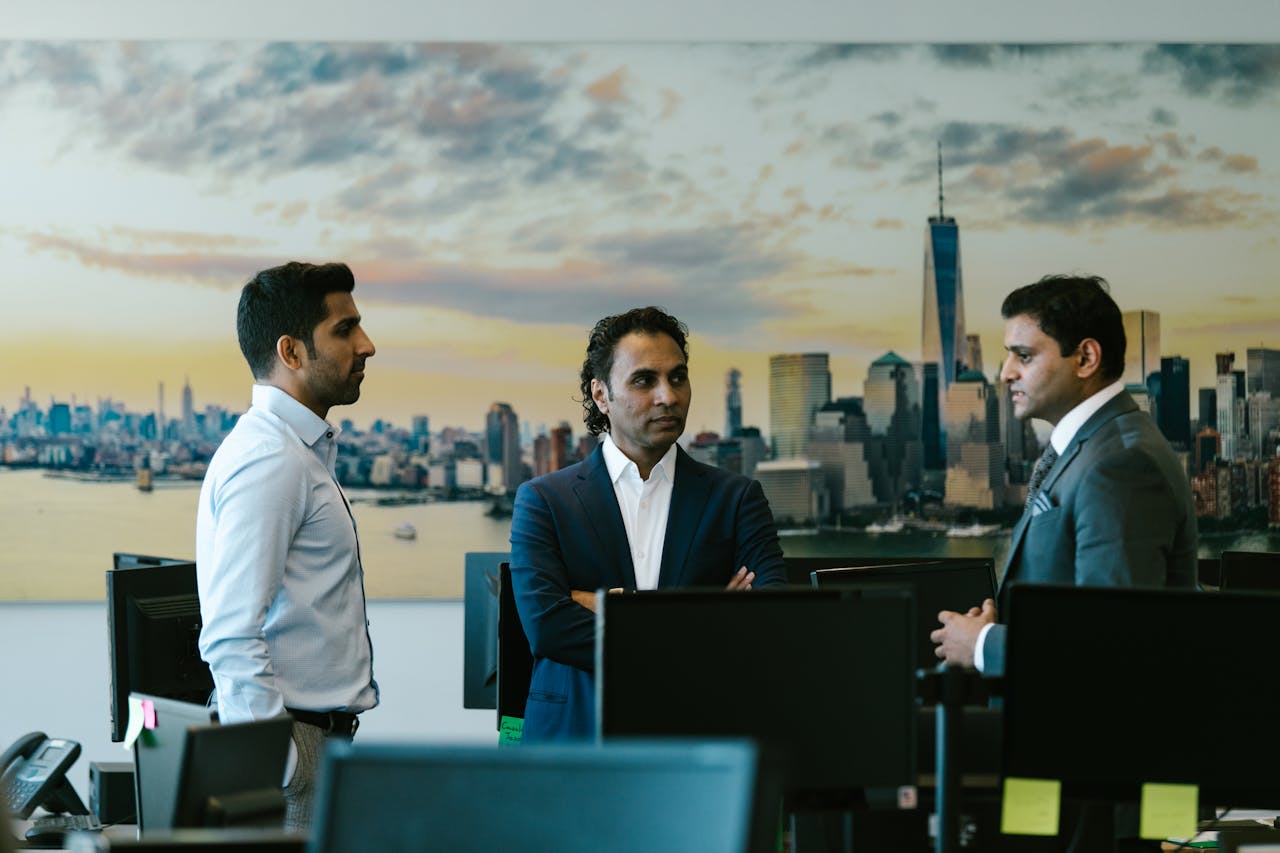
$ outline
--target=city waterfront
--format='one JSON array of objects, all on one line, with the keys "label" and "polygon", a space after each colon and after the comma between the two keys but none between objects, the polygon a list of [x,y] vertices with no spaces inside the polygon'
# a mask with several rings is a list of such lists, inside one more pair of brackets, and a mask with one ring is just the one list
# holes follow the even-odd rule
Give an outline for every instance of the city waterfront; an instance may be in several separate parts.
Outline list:
[{"label": "city waterfront", "polygon": [[[194,481],[163,481],[149,494],[126,482],[97,483],[46,477],[41,469],[0,470],[0,518],[4,518],[0,562],[0,599],[45,600],[94,600],[104,595],[104,573],[115,551],[187,558],[194,556],[194,517],[200,485]],[[370,598],[458,598],[462,597],[464,554],[469,551],[507,551],[510,519],[489,517],[485,502],[439,502],[381,506],[374,500],[387,492],[352,489],[353,509],[359,525]],[[871,534],[856,530],[784,533],[783,551],[790,556],[910,557],[993,556],[999,563],[1007,546],[1007,532],[976,538],[953,538],[940,533],[914,532]],[[1201,537],[1201,556],[1215,556],[1223,550],[1280,550],[1280,531],[1232,533]],[[396,535],[398,527],[411,524],[417,536],[409,540]]]}]

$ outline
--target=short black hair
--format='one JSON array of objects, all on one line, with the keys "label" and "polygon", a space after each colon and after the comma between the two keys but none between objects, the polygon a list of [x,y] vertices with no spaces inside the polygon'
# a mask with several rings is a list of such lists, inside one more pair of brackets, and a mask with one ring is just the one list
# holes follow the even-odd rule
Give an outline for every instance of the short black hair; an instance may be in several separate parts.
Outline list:
[{"label": "short black hair", "polygon": [[327,316],[325,297],[332,292],[353,292],[354,276],[345,263],[315,264],[293,261],[258,273],[242,289],[237,312],[237,333],[240,347],[255,379],[265,379],[272,374],[276,361],[276,343],[282,335],[287,335],[303,341],[310,356],[315,357],[314,330]]},{"label": "short black hair", "polygon": [[1097,339],[1101,348],[1101,376],[1112,383],[1123,375],[1126,349],[1126,339],[1121,311],[1109,293],[1109,285],[1104,278],[1097,276],[1050,275],[1015,290],[1005,298],[1001,310],[1005,319],[1026,315],[1036,320],[1042,331],[1058,343],[1062,355],[1067,356],[1086,338]]},{"label": "short black hair", "polygon": [[597,322],[591,332],[585,358],[580,373],[580,386],[586,427],[591,436],[609,430],[609,419],[595,404],[591,391],[591,381],[596,378],[608,386],[617,343],[626,335],[637,332],[650,335],[664,334],[676,341],[687,363],[688,359],[687,336],[689,331],[685,325],[659,307],[649,306],[606,317]]}]

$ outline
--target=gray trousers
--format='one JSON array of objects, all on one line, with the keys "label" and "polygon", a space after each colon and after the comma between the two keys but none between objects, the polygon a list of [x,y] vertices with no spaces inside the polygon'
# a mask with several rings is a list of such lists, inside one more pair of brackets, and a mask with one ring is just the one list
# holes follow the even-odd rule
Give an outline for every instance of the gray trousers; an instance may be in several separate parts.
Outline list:
[{"label": "gray trousers", "polygon": [[297,752],[297,762],[294,774],[283,792],[286,802],[285,830],[310,832],[313,816],[313,805],[317,774],[327,735],[319,727],[294,721],[292,735]]}]

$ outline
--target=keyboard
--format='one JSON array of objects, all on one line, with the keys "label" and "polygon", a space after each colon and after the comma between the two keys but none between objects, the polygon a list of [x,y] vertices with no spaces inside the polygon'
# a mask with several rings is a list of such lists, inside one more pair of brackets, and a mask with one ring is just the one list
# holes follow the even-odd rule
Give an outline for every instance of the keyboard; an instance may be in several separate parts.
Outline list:
[{"label": "keyboard", "polygon": [[91,815],[51,815],[39,817],[32,822],[25,835],[28,842],[35,846],[46,846],[61,847],[66,834],[75,831],[102,831],[103,825],[96,816]]}]

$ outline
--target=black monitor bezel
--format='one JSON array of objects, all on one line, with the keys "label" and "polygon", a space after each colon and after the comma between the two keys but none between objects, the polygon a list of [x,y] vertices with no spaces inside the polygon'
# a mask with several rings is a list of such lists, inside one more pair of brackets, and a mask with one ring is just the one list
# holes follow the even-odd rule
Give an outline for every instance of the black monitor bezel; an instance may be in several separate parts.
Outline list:
[{"label": "black monitor bezel", "polygon": [[[986,583],[979,590],[976,585],[971,600],[957,600],[942,608],[965,613],[972,607],[980,607],[985,599],[995,599],[997,589],[993,561],[989,558],[952,558],[943,560],[881,563],[814,569],[809,576],[814,589],[860,589],[891,585],[899,581],[904,587],[913,588],[918,579],[973,569],[981,572]],[[917,599],[917,630],[920,636],[917,646],[917,665],[923,669],[932,668],[937,662],[928,634],[938,625],[937,616],[939,610]]]},{"label": "black monitor bezel", "polygon": [[[117,553],[112,557],[116,567],[105,571],[107,610],[107,650],[109,661],[109,692],[111,741],[123,741],[127,723],[128,697],[131,692],[143,692],[146,686],[134,684],[134,674],[130,672],[127,636],[119,636],[128,632],[130,604],[138,598],[139,587],[146,587],[154,595],[198,595],[195,561],[171,558],[151,557]],[[207,687],[212,692],[213,682],[210,674]],[[122,565],[131,561],[139,561],[132,565]]]},{"label": "black monitor bezel", "polygon": [[[696,590],[655,591],[621,595],[599,594],[596,635],[596,733],[598,738],[670,736],[701,737],[709,736],[734,737],[753,735],[740,731],[618,731],[618,725],[611,719],[608,674],[611,637],[607,627],[609,614],[621,608],[644,607],[650,602],[698,603],[708,608],[707,623],[715,619],[710,608],[744,603],[767,606],[771,600],[811,601],[825,603],[852,602],[847,609],[850,619],[856,619],[859,603],[870,600],[895,601],[902,609],[901,642],[886,636],[876,636],[875,653],[882,656],[886,649],[910,649],[912,663],[902,665],[897,694],[885,688],[871,692],[878,700],[891,701],[904,722],[902,753],[891,774],[896,778],[867,785],[865,780],[850,778],[835,786],[814,787],[786,777],[780,782],[789,808],[837,802],[865,802],[868,789],[875,788],[877,794],[892,788],[916,785],[917,777],[914,646],[915,638],[915,610],[910,591],[891,587],[868,590],[823,591],[809,589],[759,590],[744,594]],[[707,648],[708,661],[701,671],[708,671],[720,654],[750,655],[750,646]],[[831,765],[824,773],[848,772],[854,762],[843,761],[838,749],[829,750]],[[786,729],[800,735],[817,737],[822,723],[809,720]],[[846,736],[856,735],[836,720],[829,723],[840,735],[824,737],[824,741],[839,745]],[[821,648],[810,645],[795,649],[797,654],[821,654]],[[768,637],[772,642],[785,642],[793,638]],[[663,623],[667,637],[672,625]],[[771,762],[775,756],[766,753],[765,760]],[[767,639],[757,636],[755,643]],[[839,765],[843,771],[831,770]]]},{"label": "black monitor bezel", "polygon": [[[1233,640],[1259,623],[1280,624],[1280,592],[1207,592],[1191,589],[1080,586],[1014,583],[1010,587],[1003,715],[1003,775],[1060,780],[1064,797],[1125,802],[1138,801],[1143,783],[1196,784],[1203,805],[1270,808],[1280,801],[1280,776],[1264,772],[1249,780],[1248,773],[1280,763],[1280,746],[1273,746],[1272,721],[1266,720],[1250,728],[1247,714],[1233,714],[1215,726],[1191,706],[1202,702],[1215,713],[1227,708],[1258,709],[1258,678],[1264,678],[1272,658],[1271,643],[1244,643]],[[1152,703],[1179,726],[1177,742],[1163,743],[1149,714],[1139,726],[1114,719],[1115,727],[1125,731],[1126,750],[1101,749],[1096,765],[1106,771],[1082,774],[1056,765],[1052,750],[1060,744],[1036,709],[1048,700],[1060,705],[1067,701],[1086,704],[1091,710],[1132,707],[1138,702]],[[1080,646],[1055,628],[1063,623],[1090,633],[1090,643],[1103,643],[1110,653],[1082,659],[1076,672],[1054,672],[1040,648],[1065,651]],[[1169,679],[1162,695],[1137,694],[1154,661],[1179,666],[1179,677]],[[1089,679],[1131,685],[1136,696],[1096,696],[1089,693]],[[1122,763],[1139,748],[1158,758],[1127,774]],[[1133,637],[1151,637],[1150,645],[1161,649],[1157,656],[1133,642]],[[1249,746],[1231,749],[1227,739],[1244,738]],[[1033,688],[1053,699],[1026,698]],[[1077,760],[1083,752],[1078,744],[1071,749],[1071,760]],[[1142,743],[1148,735],[1162,743]],[[1195,617],[1171,622],[1172,616]],[[1118,616],[1108,620],[1108,608]]]}]

